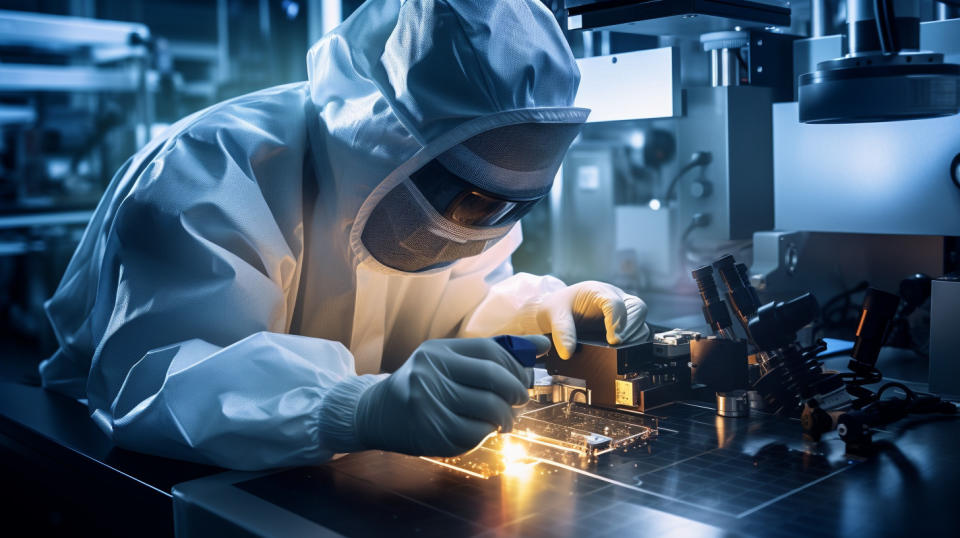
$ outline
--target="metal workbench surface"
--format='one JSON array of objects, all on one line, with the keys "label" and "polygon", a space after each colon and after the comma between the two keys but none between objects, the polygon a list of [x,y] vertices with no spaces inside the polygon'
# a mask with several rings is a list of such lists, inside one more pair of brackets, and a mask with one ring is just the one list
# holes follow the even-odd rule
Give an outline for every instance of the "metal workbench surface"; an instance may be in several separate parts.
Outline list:
[{"label": "metal workbench surface", "polygon": [[[529,535],[710,535],[730,533],[761,536],[953,534],[960,520],[953,496],[960,481],[960,418],[914,417],[888,427],[877,437],[889,441],[875,458],[863,462],[847,458],[835,432],[818,445],[803,444],[798,422],[759,414],[747,419],[718,418],[708,405],[694,402],[669,405],[654,412],[662,418],[659,438],[646,446],[602,456],[587,472],[539,464],[531,477],[478,479],[411,457],[380,452],[355,453],[324,465],[259,473],[232,472],[117,450],[89,420],[85,406],[34,386],[0,382],[0,448],[4,456],[5,484],[21,493],[28,483],[40,495],[64,497],[108,532],[136,529],[137,534],[169,534],[171,487],[179,533],[290,535],[299,533],[357,535]],[[926,378],[926,362],[905,352],[885,353],[879,364],[888,377],[916,381]],[[37,497],[37,517],[51,501]]]},{"label": "metal workbench surface", "polygon": [[952,499],[960,478],[960,419],[932,417],[905,420],[878,434],[880,453],[866,461],[849,458],[835,432],[816,445],[801,441],[799,422],[763,414],[744,419],[720,418],[705,404],[685,402],[659,408],[653,413],[661,417],[659,438],[646,446],[602,455],[587,471],[540,462],[530,476],[477,478],[413,457],[374,451],[349,455],[326,465],[260,474],[231,473],[178,485],[173,489],[177,532],[184,536],[208,534],[222,528],[262,535],[286,535],[313,532],[358,536],[380,535],[453,536],[496,535],[519,536],[746,535],[762,536],[952,534],[960,521]]}]

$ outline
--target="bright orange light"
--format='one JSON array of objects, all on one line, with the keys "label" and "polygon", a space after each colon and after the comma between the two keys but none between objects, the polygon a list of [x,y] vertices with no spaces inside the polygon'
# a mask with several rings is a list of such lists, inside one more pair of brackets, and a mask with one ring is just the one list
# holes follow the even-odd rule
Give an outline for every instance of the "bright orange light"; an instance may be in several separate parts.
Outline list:
[{"label": "bright orange light", "polygon": [[503,472],[504,475],[515,478],[527,478],[532,476],[534,467],[536,466],[537,461],[530,458],[527,458],[522,460],[506,461]]},{"label": "bright orange light", "polygon": [[515,443],[507,440],[501,450],[501,454],[506,462],[514,461],[525,458],[527,454],[525,448],[518,443]]},{"label": "bright orange light", "polygon": [[509,439],[504,442],[500,452],[504,466],[503,470],[503,474],[514,478],[526,478],[532,475],[533,470],[537,462],[536,460],[528,456],[525,447],[518,443],[509,441]]}]

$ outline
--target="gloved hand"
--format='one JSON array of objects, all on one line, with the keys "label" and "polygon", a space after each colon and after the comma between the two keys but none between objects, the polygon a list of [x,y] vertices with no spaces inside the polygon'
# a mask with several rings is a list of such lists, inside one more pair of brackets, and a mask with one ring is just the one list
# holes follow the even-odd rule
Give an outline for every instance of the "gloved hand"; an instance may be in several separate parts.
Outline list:
[{"label": "gloved hand", "polygon": [[[503,432],[512,430],[514,416],[511,407],[525,404],[528,399],[526,372],[508,351],[489,338],[429,340],[420,345],[400,368],[384,380],[368,388],[360,397],[355,416],[355,426],[360,442],[366,447],[417,455],[452,456],[464,453],[480,444],[486,436],[501,427]],[[549,350],[550,340],[542,336],[524,336],[536,345],[539,355]]]},{"label": "gloved hand", "polygon": [[569,359],[576,347],[578,329],[582,332],[601,328],[605,330],[606,341],[611,345],[639,341],[646,337],[649,331],[645,323],[647,312],[647,305],[639,298],[625,293],[617,287],[602,282],[584,281],[549,294],[541,300],[536,316],[536,320],[540,330],[545,333],[552,333],[553,342],[561,359]]}]

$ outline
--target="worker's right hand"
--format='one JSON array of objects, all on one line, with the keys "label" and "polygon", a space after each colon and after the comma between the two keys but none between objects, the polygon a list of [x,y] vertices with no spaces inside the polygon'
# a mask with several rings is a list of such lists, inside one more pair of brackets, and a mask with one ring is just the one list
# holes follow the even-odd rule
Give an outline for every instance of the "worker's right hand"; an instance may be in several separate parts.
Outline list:
[{"label": "worker's right hand", "polygon": [[[511,406],[523,405],[528,399],[524,368],[503,348],[490,338],[434,340],[423,342],[396,372],[366,390],[359,400],[356,413],[356,431],[362,444],[367,448],[387,450],[414,455],[451,456],[461,454],[477,446],[488,434],[499,429],[509,432],[515,419]],[[549,347],[549,340],[542,336],[527,337],[545,352]]]}]

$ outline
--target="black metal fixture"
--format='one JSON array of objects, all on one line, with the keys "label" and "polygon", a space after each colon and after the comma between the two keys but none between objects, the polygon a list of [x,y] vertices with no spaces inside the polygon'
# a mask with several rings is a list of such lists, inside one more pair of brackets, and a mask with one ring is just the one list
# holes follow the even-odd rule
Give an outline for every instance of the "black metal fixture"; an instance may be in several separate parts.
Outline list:
[{"label": "black metal fixture", "polygon": [[799,120],[805,123],[853,123],[904,120],[952,115],[960,112],[960,65],[944,63],[944,54],[919,50],[920,38],[919,4],[914,0],[847,0],[849,53],[844,57],[819,63],[816,71],[801,75],[799,82]]}]

